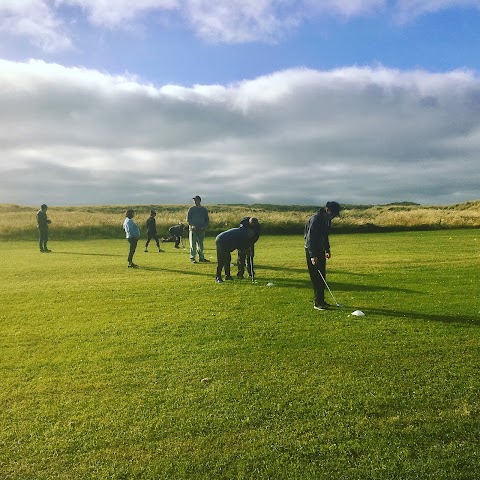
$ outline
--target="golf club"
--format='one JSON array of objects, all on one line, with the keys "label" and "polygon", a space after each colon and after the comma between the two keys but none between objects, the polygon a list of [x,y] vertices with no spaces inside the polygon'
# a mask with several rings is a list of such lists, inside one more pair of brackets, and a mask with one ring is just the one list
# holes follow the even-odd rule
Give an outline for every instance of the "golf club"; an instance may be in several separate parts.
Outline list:
[{"label": "golf club", "polygon": [[324,276],[320,270],[319,268],[318,270],[317,270],[326,286],[332,297],[337,307],[341,307],[342,305],[337,302],[333,294],[328,285]]}]

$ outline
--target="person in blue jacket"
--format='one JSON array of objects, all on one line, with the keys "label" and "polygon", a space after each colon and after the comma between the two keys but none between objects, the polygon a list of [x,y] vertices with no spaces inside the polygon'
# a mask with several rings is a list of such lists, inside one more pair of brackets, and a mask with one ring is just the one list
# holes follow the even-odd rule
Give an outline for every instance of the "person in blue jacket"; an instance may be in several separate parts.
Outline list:
[{"label": "person in blue jacket", "polygon": [[[258,239],[260,235],[260,224],[258,224],[258,227],[254,228],[255,236],[254,234],[253,240],[250,251],[238,249],[237,264],[238,269],[237,278],[244,278],[245,268],[246,263],[247,272],[248,276],[253,278],[255,274],[253,266],[254,250],[254,244]],[[240,222],[240,226],[244,226],[247,225],[251,217],[248,216],[243,218]]]},{"label": "person in blue jacket", "polygon": [[231,252],[235,250],[250,252],[253,245],[259,238],[259,222],[257,218],[251,217],[247,222],[239,227],[230,229],[219,234],[215,239],[217,254],[217,268],[215,281],[223,284],[222,271],[225,270],[225,280],[233,280],[230,270],[231,258]]},{"label": "person in blue jacket", "polygon": [[317,213],[311,216],[306,223],[304,232],[306,261],[314,293],[314,309],[319,310],[326,310],[330,307],[325,301],[326,262],[331,256],[329,238],[329,234],[331,226],[331,221],[340,214],[341,206],[336,202],[327,202],[325,207],[320,208]]}]

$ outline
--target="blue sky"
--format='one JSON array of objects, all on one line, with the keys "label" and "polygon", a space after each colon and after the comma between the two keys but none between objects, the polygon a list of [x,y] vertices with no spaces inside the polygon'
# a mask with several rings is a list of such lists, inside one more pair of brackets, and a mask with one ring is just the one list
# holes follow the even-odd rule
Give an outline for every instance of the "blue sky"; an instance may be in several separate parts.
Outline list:
[{"label": "blue sky", "polygon": [[0,118],[3,161],[0,166],[0,202],[25,204],[164,203],[189,203],[193,195],[200,193],[207,203],[282,203],[321,204],[330,199],[350,203],[387,203],[404,200],[436,205],[479,199],[480,89],[478,48],[480,44],[480,1],[382,0],[276,0],[237,1],[177,0],[94,0],[5,0],[0,7]]}]

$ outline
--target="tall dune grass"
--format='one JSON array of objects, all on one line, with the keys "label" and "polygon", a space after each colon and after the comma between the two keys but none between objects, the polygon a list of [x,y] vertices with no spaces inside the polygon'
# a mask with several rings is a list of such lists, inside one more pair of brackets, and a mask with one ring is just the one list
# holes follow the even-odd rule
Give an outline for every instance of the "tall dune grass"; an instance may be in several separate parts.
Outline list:
[{"label": "tall dune grass", "polygon": [[[425,206],[413,204],[402,204],[370,206],[346,205],[340,217],[334,221],[334,229],[339,232],[362,231],[368,232],[381,231],[446,229],[451,228],[480,228],[480,200],[447,206]],[[135,209],[137,222],[145,235],[145,222],[152,208],[156,210],[158,231],[161,236],[167,236],[169,227],[179,222],[185,222],[186,213],[190,205],[108,205],[106,206],[77,206],[49,207],[48,216],[52,220],[51,235],[58,239],[83,238],[117,238],[123,235],[122,225],[126,208]],[[236,226],[244,216],[256,216],[261,220],[264,232],[272,234],[302,234],[305,221],[318,207],[310,206],[243,205],[206,205],[210,213],[210,224],[209,235],[214,235],[221,231]],[[0,239],[30,239],[36,237],[36,212],[39,207],[4,204],[0,206]]]}]

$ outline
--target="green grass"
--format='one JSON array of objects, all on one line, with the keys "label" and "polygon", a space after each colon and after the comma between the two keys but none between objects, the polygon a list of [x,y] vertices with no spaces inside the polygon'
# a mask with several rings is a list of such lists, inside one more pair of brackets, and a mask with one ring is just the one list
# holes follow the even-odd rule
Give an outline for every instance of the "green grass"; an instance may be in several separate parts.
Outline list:
[{"label": "green grass", "polygon": [[[246,280],[220,285],[213,283],[215,264],[190,264],[187,252],[164,243],[165,253],[144,253],[140,244],[135,259],[141,269],[126,269],[126,240],[51,241],[52,254],[39,254],[35,242],[4,242],[0,288],[0,387],[0,479],[452,479],[479,479],[480,304],[478,294],[480,251],[478,229],[441,232],[337,235],[331,237],[333,256],[328,265],[328,283],[342,307],[325,312],[314,311],[301,236],[262,236],[256,249],[257,284]],[[207,239],[207,258],[215,256],[212,237]],[[363,310],[365,317],[350,316],[355,309]]]}]

